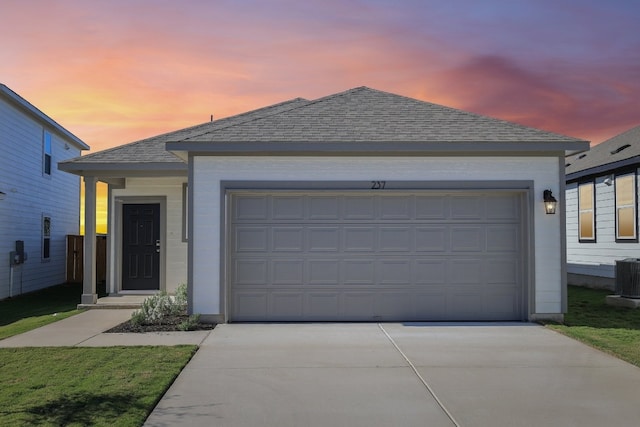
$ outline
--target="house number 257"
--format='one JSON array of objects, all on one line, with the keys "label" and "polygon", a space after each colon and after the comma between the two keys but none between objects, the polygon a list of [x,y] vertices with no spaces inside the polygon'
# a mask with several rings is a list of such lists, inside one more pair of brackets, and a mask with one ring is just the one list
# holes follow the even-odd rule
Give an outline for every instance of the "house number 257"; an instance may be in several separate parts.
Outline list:
[{"label": "house number 257", "polygon": [[377,190],[378,189],[384,189],[386,184],[386,181],[371,181],[371,189]]}]

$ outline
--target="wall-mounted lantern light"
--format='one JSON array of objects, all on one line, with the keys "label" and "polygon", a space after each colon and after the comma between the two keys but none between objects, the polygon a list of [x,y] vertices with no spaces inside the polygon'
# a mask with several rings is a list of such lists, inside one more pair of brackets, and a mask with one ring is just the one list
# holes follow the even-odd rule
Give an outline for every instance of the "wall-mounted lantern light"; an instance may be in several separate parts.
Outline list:
[{"label": "wall-mounted lantern light", "polygon": [[544,190],[543,197],[545,209],[546,214],[555,214],[556,212],[557,201],[553,195],[551,190]]}]

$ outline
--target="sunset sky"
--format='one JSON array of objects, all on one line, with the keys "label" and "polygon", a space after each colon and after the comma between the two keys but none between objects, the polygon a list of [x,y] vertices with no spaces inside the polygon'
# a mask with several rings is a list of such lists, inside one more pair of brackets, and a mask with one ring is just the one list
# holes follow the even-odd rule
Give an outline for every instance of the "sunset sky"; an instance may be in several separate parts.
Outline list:
[{"label": "sunset sky", "polygon": [[211,115],[220,118],[297,97],[312,99],[359,86],[371,87],[598,142],[640,124],[640,0],[234,0],[2,0],[0,4],[0,80],[90,145],[95,151],[210,120]]}]

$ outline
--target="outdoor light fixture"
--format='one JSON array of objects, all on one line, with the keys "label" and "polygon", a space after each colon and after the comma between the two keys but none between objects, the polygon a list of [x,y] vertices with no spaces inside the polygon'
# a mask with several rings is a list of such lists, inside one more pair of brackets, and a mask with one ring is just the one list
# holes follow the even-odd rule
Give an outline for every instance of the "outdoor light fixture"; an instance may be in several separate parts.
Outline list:
[{"label": "outdoor light fixture", "polygon": [[557,201],[553,195],[551,190],[544,190],[543,197],[545,209],[546,214],[555,214],[556,211]]}]

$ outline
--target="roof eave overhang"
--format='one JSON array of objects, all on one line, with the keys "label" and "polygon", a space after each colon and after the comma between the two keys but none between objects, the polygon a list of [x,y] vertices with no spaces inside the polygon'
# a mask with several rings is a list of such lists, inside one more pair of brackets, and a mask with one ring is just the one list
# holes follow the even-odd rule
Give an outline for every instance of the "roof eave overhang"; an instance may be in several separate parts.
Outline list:
[{"label": "roof eave overhang", "polygon": [[566,181],[570,182],[590,177],[611,173],[617,170],[629,168],[633,166],[640,167],[640,156],[637,156],[611,163],[601,165],[567,174],[566,175]]},{"label": "roof eave overhang", "polygon": [[103,163],[63,162],[58,164],[58,169],[62,171],[81,176],[112,177],[133,177],[178,176],[182,176],[187,174],[188,168],[185,163]]},{"label": "roof eave overhang", "polygon": [[417,156],[474,154],[479,155],[511,155],[539,153],[561,153],[566,156],[566,152],[583,151],[589,148],[589,143],[585,141],[529,142],[525,141],[507,142],[358,142],[343,143],[285,142],[190,142],[166,142],[166,149],[181,158],[186,160],[190,154],[197,155],[228,156],[373,156],[377,155],[390,156]]}]

